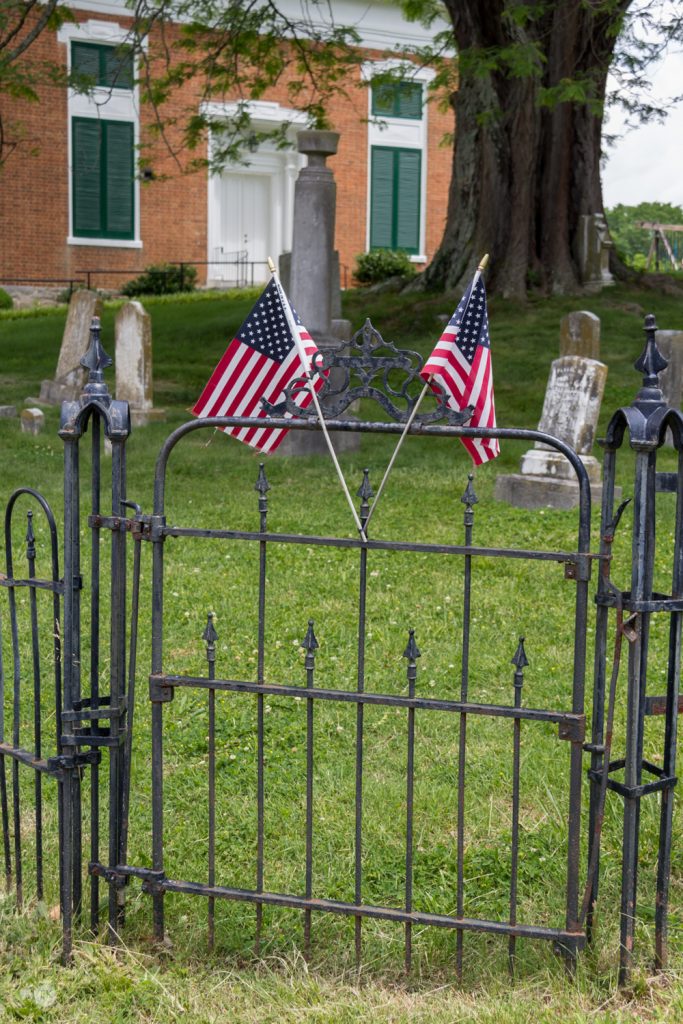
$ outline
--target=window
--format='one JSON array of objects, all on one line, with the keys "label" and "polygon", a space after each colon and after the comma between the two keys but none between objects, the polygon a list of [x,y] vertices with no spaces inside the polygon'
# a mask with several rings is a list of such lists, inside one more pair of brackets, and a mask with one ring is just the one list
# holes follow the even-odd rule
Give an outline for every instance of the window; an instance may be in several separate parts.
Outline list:
[{"label": "window", "polygon": [[73,234],[84,238],[133,239],[135,228],[134,183],[134,124],[127,122],[74,117],[72,121],[73,207]]},{"label": "window", "polygon": [[418,120],[422,119],[422,85],[415,82],[404,81],[400,82],[377,82],[372,85],[372,101],[371,110],[373,115],[380,117],[388,117]]},{"label": "window", "polygon": [[88,80],[93,86],[133,90],[134,81],[134,69],[132,52],[129,48],[122,46],[103,45],[87,42],[73,41],[71,45],[71,62],[72,72],[84,79]]},{"label": "window", "polygon": [[400,249],[412,254],[418,254],[420,243],[420,208],[422,151],[415,149],[373,146],[371,150],[371,189],[370,248]]}]

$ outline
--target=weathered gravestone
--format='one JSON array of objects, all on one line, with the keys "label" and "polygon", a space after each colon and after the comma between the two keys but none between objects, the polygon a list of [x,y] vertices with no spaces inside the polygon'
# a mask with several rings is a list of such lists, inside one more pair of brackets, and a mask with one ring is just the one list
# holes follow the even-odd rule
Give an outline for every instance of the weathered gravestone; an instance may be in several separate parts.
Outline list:
[{"label": "weathered gravestone", "polygon": [[[659,375],[659,380],[665,401],[674,408],[681,409],[681,404],[683,397],[683,331],[669,330],[656,330],[656,343],[661,353],[668,362],[668,366]],[[666,441],[672,446],[673,442],[671,431],[667,430]]]},{"label": "weathered gravestone", "polygon": [[[297,137],[298,150],[308,157],[308,165],[301,169],[295,186],[292,253],[281,256],[279,262],[283,285],[298,314],[321,351],[339,347],[339,342],[351,340],[351,324],[340,318],[339,258],[334,249],[336,209],[336,186],[332,170],[326,164],[327,158],[337,152],[338,132],[312,130],[300,132]],[[278,449],[278,454],[327,454],[327,445],[320,431],[290,431]],[[348,432],[333,434],[333,443],[336,451],[358,449],[360,442],[360,435]],[[340,380],[333,370],[331,379],[333,387]],[[321,410],[325,416],[324,399]]]},{"label": "weathered gravestone", "polygon": [[165,410],[153,409],[152,362],[152,337],[151,318],[139,301],[130,301],[121,308],[115,320],[115,349],[116,399],[130,404],[131,422],[133,426],[142,426],[153,420],[165,420]]},{"label": "weathered gravestone", "polygon": [[33,435],[37,435],[44,429],[45,423],[45,413],[39,408],[26,408],[22,410],[20,418],[21,431]]},{"label": "weathered gravestone", "polygon": [[[601,463],[591,454],[607,375],[607,366],[597,359],[576,353],[589,350],[599,355],[599,319],[592,314],[578,311],[563,318],[561,349],[565,353],[552,363],[538,430],[561,439],[578,453],[588,474],[593,500],[600,497]],[[574,470],[566,458],[550,446],[537,441],[535,446],[522,456],[519,474],[499,476],[496,481],[496,497],[518,507],[529,508],[549,507],[570,508],[578,504],[579,489]]]},{"label": "weathered gravestone", "polygon": [[13,418],[17,416],[17,407],[13,405],[0,405],[0,418]]},{"label": "weathered gravestone", "polygon": [[90,327],[93,316],[101,316],[102,308],[102,300],[97,293],[84,289],[75,291],[71,298],[54,380],[43,380],[38,401],[50,405],[59,405],[63,400],[73,401],[80,395],[85,385],[87,371],[79,364],[88,349],[90,338]]},{"label": "weathered gravestone", "polygon": [[599,213],[583,215],[579,218],[579,262],[582,284],[587,291],[598,292],[603,288],[614,284],[614,279],[609,269],[609,252],[613,245],[604,215]]}]

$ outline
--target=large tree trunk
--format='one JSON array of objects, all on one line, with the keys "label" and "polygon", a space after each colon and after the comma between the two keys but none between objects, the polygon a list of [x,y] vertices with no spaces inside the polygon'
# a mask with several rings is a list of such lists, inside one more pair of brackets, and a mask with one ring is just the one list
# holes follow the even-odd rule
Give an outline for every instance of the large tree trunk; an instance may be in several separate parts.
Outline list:
[{"label": "large tree trunk", "polygon": [[[485,251],[492,256],[487,278],[488,289],[510,297],[523,297],[531,285],[556,294],[579,290],[578,237],[580,215],[604,211],[600,178],[601,105],[621,19],[631,0],[608,4],[581,4],[573,0],[557,0],[535,19],[520,26],[509,13],[520,8],[513,0],[444,0],[452,22],[460,63],[459,86],[452,99],[456,116],[456,140],[446,228],[440,249],[420,280],[421,287],[460,289]],[[540,105],[548,90],[560,88],[569,80],[585,82],[592,102],[564,101]],[[540,54],[537,73],[513,73],[509,62],[533,47]],[[493,56],[498,65],[486,74],[467,57],[478,51]]]}]

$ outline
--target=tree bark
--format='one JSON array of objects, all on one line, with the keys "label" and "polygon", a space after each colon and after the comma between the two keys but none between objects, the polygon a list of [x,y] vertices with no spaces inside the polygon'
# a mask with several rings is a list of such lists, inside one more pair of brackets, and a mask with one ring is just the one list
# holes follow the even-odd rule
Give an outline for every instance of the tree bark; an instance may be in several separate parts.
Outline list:
[{"label": "tree bark", "polygon": [[[486,282],[489,290],[509,297],[523,297],[532,286],[548,294],[580,291],[578,235],[581,214],[603,213],[600,167],[602,112],[607,77],[622,18],[631,0],[609,3],[578,4],[575,0],[558,0],[524,23],[510,16],[518,6],[513,0],[445,0],[459,56],[459,87],[452,97],[456,118],[456,138],[446,226],[441,246],[420,280],[421,288],[461,289],[486,251],[492,256]],[[562,89],[569,80],[583,82],[590,93],[589,101],[566,100],[547,105],[548,90]],[[537,54],[531,74],[514,66],[515,56],[523,52]],[[494,69],[483,71],[482,57],[493,58]]]}]

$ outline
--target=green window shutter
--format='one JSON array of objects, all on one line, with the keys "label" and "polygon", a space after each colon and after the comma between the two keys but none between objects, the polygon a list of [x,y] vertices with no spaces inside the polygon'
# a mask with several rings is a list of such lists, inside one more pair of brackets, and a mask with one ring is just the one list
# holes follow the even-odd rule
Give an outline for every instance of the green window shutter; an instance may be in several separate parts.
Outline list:
[{"label": "green window shutter", "polygon": [[105,187],[106,199],[105,217],[107,233],[110,237],[127,238],[134,238],[134,150],[133,125],[125,122],[106,122],[106,158],[105,169],[106,183]]},{"label": "green window shutter", "polygon": [[407,81],[401,82],[378,82],[372,86],[372,114],[379,117],[390,117],[417,120],[422,120],[422,85],[418,83]]},{"label": "green window shutter", "polygon": [[101,185],[101,122],[95,119],[73,118],[72,172],[73,196],[73,235],[89,236],[101,234],[103,227],[101,213],[102,190]]},{"label": "green window shutter", "polygon": [[102,47],[102,85],[110,87],[133,89],[133,62],[132,51],[127,47]]},{"label": "green window shutter", "polygon": [[388,117],[395,116],[395,83],[378,83],[372,85],[372,114],[381,117]]},{"label": "green window shutter", "polygon": [[395,116],[403,118],[419,120],[422,118],[422,85],[412,82],[402,82],[398,84],[397,95],[397,107]]},{"label": "green window shutter", "polygon": [[131,49],[127,47],[79,42],[73,41],[72,46],[72,71],[81,78],[88,79],[92,86],[132,89],[134,84],[133,57]]},{"label": "green window shutter", "polygon": [[135,237],[135,202],[134,181],[135,167],[134,144],[134,125],[128,122],[108,121],[92,118],[72,118],[73,143],[72,148],[73,232],[75,236],[100,238],[131,239]]},{"label": "green window shutter", "polygon": [[72,72],[81,77],[89,80],[94,87],[100,84],[100,47],[94,44],[79,42],[72,42],[71,56]]},{"label": "green window shutter", "polygon": [[421,179],[422,150],[384,147],[371,147],[371,199],[370,222],[370,248],[400,249],[412,254],[417,254],[419,250],[420,227]]},{"label": "green window shutter", "polygon": [[372,147],[371,156],[371,206],[370,229],[370,248],[393,248],[392,237],[394,198],[394,151],[390,149],[381,147]]},{"label": "green window shutter", "polygon": [[396,150],[396,172],[397,188],[395,238],[395,247],[416,255],[419,248],[420,214],[420,186],[421,154],[419,150],[404,150]]}]

